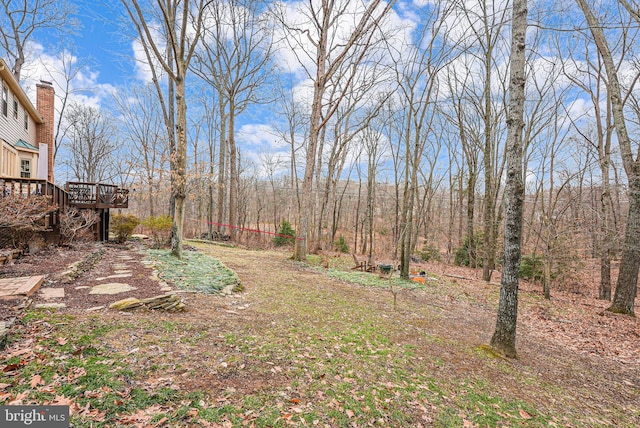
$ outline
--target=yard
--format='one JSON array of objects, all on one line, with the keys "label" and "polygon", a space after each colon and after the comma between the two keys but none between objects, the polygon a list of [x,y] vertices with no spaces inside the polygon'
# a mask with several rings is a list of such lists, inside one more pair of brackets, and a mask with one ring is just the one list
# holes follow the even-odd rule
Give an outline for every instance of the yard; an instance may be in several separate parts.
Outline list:
[{"label": "yard", "polygon": [[[585,296],[557,292],[551,301],[544,300],[535,289],[523,284],[518,331],[518,360],[504,360],[485,347],[493,330],[499,286],[446,273],[443,267],[431,266],[424,284],[403,284],[379,278],[376,274],[356,273],[294,263],[284,252],[247,250],[228,246],[193,243],[199,250],[220,260],[239,276],[245,291],[225,297],[192,292],[183,294],[188,312],[176,313],[146,311],[122,312],[107,310],[86,311],[91,302],[53,311],[30,309],[13,327],[1,359],[0,400],[3,404],[70,404],[74,426],[186,426],[438,426],[442,427],[505,426],[633,427],[640,425],[640,329],[637,319],[604,312],[606,304]],[[76,280],[88,284],[99,274],[102,261]]]}]

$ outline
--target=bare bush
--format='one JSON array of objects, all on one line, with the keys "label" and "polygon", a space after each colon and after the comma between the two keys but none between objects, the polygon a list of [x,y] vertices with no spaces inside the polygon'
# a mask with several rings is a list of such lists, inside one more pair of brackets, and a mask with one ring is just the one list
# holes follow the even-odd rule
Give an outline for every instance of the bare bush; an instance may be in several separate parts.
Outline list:
[{"label": "bare bush", "polygon": [[98,213],[92,210],[81,210],[71,209],[60,216],[60,234],[62,243],[68,244],[78,240],[84,240],[91,236],[89,229],[99,221],[99,217]]},{"label": "bare bush", "polygon": [[0,197],[0,242],[5,246],[11,246],[15,248],[19,248],[25,246],[35,233],[47,230],[49,226],[46,221],[47,216],[51,213],[57,210],[57,206],[50,204],[49,197],[41,195],[33,195],[26,197],[19,195],[10,194]]}]

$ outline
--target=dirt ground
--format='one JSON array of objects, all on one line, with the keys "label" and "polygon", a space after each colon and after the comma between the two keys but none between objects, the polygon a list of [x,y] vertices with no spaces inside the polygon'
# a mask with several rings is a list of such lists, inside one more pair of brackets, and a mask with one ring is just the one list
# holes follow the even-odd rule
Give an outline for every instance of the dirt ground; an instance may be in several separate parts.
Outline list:
[{"label": "dirt ground", "polygon": [[[474,354],[472,350],[488,342],[493,330],[499,285],[478,280],[478,272],[437,263],[416,265],[416,269],[424,269],[433,282],[426,290],[401,291],[398,295],[398,309],[392,310],[390,290],[361,286],[339,281],[288,260],[285,253],[210,246],[204,249],[237,273],[247,290],[232,297],[192,295],[186,298],[189,313],[171,315],[172,322],[185,322],[195,331],[216,329],[225,334],[268,334],[266,329],[288,324],[293,317],[278,290],[285,289],[292,294],[300,287],[323,298],[344,299],[355,302],[402,327],[394,331],[392,341],[416,347],[416,355],[440,355],[444,366],[456,371],[449,376],[459,377],[479,374],[502,385],[504,395],[534,403],[547,411],[581,413],[612,426],[616,425],[614,414],[627,414],[640,425],[640,325],[637,318],[612,314],[606,311],[607,303],[594,299],[593,284],[585,284],[580,293],[554,290],[551,301],[543,299],[537,285],[524,283],[521,287],[518,326],[518,359],[509,362],[513,370],[540,383],[523,388],[523,383],[502,382],[501,369]],[[127,297],[146,297],[161,294],[159,281],[153,278],[153,267],[142,263],[144,255],[137,246],[89,244],[83,248],[67,249],[54,248],[1,268],[0,277],[46,274],[45,287],[64,287],[66,294],[64,312],[83,315],[89,311],[111,317],[122,316],[106,309],[110,302]],[[174,343],[170,349],[165,349],[163,359],[181,359],[179,382],[184,389],[211,388],[243,395],[286,381],[286,374],[276,371],[267,376],[261,371],[236,370],[233,374],[212,368],[211,354],[202,349]],[[115,272],[123,253],[135,264],[135,276],[126,279],[137,289],[117,297],[89,295],[86,287]],[[71,265],[102,252],[97,261],[72,280],[59,276]],[[349,319],[349,313],[340,318],[304,315],[304,321],[339,323]],[[0,305],[0,319],[6,319],[19,315],[14,305],[3,301]],[[559,385],[574,392],[572,396],[555,396],[540,385]],[[257,363],[238,351],[236,367]],[[125,353],[132,345],[115,341],[109,346]],[[207,350],[216,349],[222,341],[219,336],[206,343]],[[201,374],[191,376],[190,367]],[[43,301],[36,294],[33,304]],[[425,338],[446,338],[431,341]]]},{"label": "dirt ground", "polygon": [[[37,254],[24,256],[15,260],[9,265],[0,266],[0,278],[41,275],[46,276],[40,290],[51,288],[63,288],[65,293],[64,299],[44,299],[39,292],[26,300],[0,300],[0,320],[8,320],[17,316],[22,308],[28,305],[34,306],[40,303],[64,303],[70,311],[81,311],[91,309],[98,311],[102,310],[115,301],[130,297],[144,298],[162,294],[160,281],[153,279],[153,267],[141,263],[145,256],[141,250],[145,247],[140,244],[131,244],[126,247],[121,245],[109,244],[86,243],[72,247],[49,247]],[[130,284],[135,290],[117,294],[117,298],[111,295],[89,294],[90,287],[100,282],[107,282],[104,278],[115,276],[108,281]],[[132,271],[131,276],[118,277],[118,272],[123,272],[128,269]],[[122,260],[118,257],[124,253],[129,260]]]}]

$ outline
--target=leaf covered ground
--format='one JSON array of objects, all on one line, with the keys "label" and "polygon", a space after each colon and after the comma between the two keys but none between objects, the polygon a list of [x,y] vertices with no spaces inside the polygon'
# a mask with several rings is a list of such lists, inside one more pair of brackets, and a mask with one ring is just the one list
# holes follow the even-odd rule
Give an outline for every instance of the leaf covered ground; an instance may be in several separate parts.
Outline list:
[{"label": "leaf covered ground", "polygon": [[532,292],[522,292],[517,360],[503,360],[485,347],[494,326],[498,286],[477,281],[456,280],[430,273],[425,284],[404,284],[366,274],[313,267],[293,262],[282,252],[256,251],[196,244],[205,253],[212,255],[236,273],[246,290],[228,297],[196,293],[187,297],[188,313],[169,314],[157,312],[105,313],[29,311],[14,327],[1,357],[0,400],[2,404],[66,404],[72,407],[74,427],[118,426],[166,427],[299,426],[432,426],[447,427],[500,426],[634,427],[640,425],[640,358],[637,352],[639,332],[637,319],[602,312],[602,305],[589,300],[591,307],[563,296],[547,301]]}]

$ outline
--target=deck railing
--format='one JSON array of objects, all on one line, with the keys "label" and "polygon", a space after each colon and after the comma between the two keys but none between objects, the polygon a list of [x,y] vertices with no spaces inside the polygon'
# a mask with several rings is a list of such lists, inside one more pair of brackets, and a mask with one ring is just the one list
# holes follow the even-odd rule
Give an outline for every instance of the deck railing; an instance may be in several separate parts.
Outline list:
[{"label": "deck railing", "polygon": [[44,179],[34,179],[0,178],[0,190],[2,196],[15,195],[21,195],[28,198],[34,195],[39,195],[46,196],[49,200],[51,205],[57,206],[56,210],[49,213],[45,220],[48,227],[52,227],[58,224],[60,214],[66,211],[69,204],[68,194],[65,190]]},{"label": "deck railing", "polygon": [[128,189],[123,189],[113,185],[98,183],[74,182],[68,182],[66,186],[66,190],[69,196],[70,204],[80,208],[128,208]]},{"label": "deck railing", "polygon": [[128,189],[123,189],[114,185],[95,183],[69,182],[66,186],[66,190],[44,179],[12,178],[0,178],[0,197],[8,195],[21,195],[28,198],[33,195],[40,195],[47,196],[51,205],[55,205],[57,209],[49,214],[45,220],[48,227],[53,227],[59,224],[60,214],[64,213],[71,207],[83,209],[128,208]]}]

